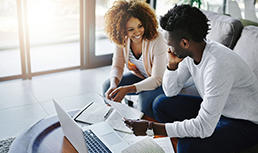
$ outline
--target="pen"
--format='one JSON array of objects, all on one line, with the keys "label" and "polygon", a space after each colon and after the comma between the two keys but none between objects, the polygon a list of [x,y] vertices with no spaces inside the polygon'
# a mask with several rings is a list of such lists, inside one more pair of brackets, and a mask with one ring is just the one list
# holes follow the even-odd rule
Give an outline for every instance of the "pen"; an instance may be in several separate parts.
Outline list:
[{"label": "pen", "polygon": [[105,120],[109,114],[113,109],[111,107],[106,114],[104,116]]}]

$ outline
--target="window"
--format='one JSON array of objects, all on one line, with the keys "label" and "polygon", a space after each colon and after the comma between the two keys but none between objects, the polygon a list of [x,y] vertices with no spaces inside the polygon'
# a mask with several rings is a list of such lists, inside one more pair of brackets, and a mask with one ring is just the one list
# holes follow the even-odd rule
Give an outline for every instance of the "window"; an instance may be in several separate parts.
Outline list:
[{"label": "window", "polygon": [[22,78],[23,79],[30,79],[34,76],[73,69],[78,69],[91,68],[111,64],[111,60],[114,46],[107,38],[103,30],[103,20],[102,18],[107,9],[111,6],[114,0],[105,1],[105,0],[47,0],[21,0],[15,1],[5,0],[1,0],[0,5],[0,81]]},{"label": "window", "polygon": [[21,76],[21,61],[19,49],[19,38],[18,27],[17,6],[16,1],[2,0],[0,2],[0,55],[0,78],[3,77],[19,75]]}]

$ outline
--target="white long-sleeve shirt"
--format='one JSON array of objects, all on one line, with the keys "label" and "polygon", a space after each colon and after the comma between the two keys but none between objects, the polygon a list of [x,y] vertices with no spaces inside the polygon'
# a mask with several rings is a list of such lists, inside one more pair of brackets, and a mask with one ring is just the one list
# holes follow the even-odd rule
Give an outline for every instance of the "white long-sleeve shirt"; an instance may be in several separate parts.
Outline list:
[{"label": "white long-sleeve shirt", "polygon": [[197,89],[203,100],[199,111],[197,117],[192,119],[165,124],[166,130],[169,137],[198,137],[203,138],[208,137],[213,133],[221,115],[231,118],[242,119],[248,120],[257,124],[258,124],[258,80],[254,73],[249,67],[244,60],[231,50],[220,44],[207,40],[201,61],[198,65],[195,64],[193,59],[189,57],[185,58],[179,65],[178,69],[174,71],[165,70],[163,78],[163,89],[167,97],[171,97],[178,94],[187,80],[192,76]]}]

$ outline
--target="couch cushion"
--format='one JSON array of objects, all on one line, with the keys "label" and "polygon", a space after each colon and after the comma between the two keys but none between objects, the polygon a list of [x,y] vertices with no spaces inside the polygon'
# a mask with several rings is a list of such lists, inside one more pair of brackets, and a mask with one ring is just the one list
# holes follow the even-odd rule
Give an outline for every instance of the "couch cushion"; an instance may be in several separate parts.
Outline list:
[{"label": "couch cushion", "polygon": [[256,22],[245,19],[240,19],[241,22],[244,27],[247,26],[251,25],[256,26],[258,26],[258,23]]},{"label": "couch cushion", "polygon": [[245,26],[243,30],[241,35],[236,45],[233,50],[244,59],[254,72],[255,73],[257,78],[258,78],[258,27],[254,26]]},{"label": "couch cushion", "polygon": [[237,19],[226,15],[220,14],[218,14],[214,12],[203,10],[202,9],[203,12],[207,17],[210,21],[211,27],[211,31],[210,29],[208,36],[207,34],[207,38],[220,43],[232,49],[235,45],[240,35],[243,28],[243,26],[241,22]]}]

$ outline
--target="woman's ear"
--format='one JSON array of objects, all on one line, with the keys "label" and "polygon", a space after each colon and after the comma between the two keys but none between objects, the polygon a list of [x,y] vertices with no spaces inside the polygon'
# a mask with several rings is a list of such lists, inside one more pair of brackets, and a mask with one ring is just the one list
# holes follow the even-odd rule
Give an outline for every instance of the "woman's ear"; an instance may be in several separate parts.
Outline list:
[{"label": "woman's ear", "polygon": [[183,38],[180,42],[180,46],[185,49],[188,49],[189,47],[189,41],[188,40]]}]

